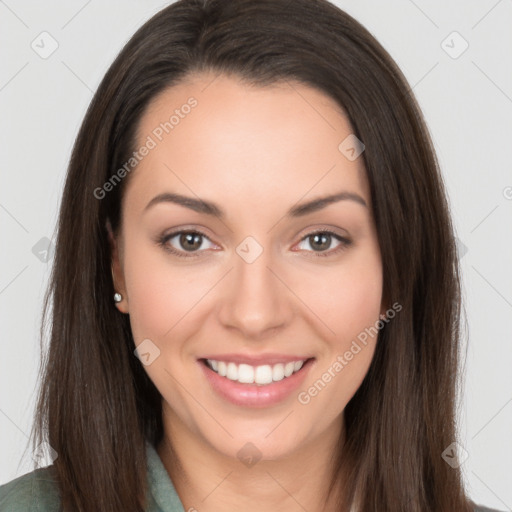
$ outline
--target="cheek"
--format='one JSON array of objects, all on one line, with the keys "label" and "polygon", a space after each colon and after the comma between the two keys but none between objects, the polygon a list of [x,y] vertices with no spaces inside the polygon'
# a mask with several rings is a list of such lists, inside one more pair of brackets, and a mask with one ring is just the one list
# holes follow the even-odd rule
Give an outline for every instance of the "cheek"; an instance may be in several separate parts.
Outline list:
[{"label": "cheek", "polygon": [[323,355],[319,360],[307,383],[308,388],[304,389],[306,402],[313,402],[311,410],[321,411],[330,410],[325,419],[330,422],[342,410],[358,389],[369,369],[375,350],[378,334],[378,324],[382,299],[382,269],[379,250],[373,245],[371,250],[355,252],[336,268],[324,269],[314,279],[309,279],[303,289],[305,300],[314,310],[321,322],[329,327],[329,331],[323,329],[325,342]]},{"label": "cheek", "polygon": [[373,324],[378,320],[381,307],[382,293],[382,280],[379,273],[368,270],[364,270],[360,272],[353,272],[345,279],[339,281],[336,294],[333,290],[332,298],[334,297],[333,303],[337,305],[338,313],[334,318],[335,324],[334,330],[345,338],[349,334],[351,338],[357,335],[366,328]]},{"label": "cheek", "polygon": [[336,333],[329,337],[329,355],[317,368],[311,381],[318,384],[317,388],[329,387],[330,391],[323,393],[315,405],[320,408],[329,407],[333,408],[332,415],[336,414],[336,407],[332,407],[332,403],[337,403],[341,411],[358,389],[369,369],[375,350],[378,334],[378,323],[381,310],[382,292],[382,270],[379,252],[375,250],[366,253],[366,257],[356,258],[337,272],[333,272],[325,290],[324,301],[320,303],[320,310],[329,326]]},{"label": "cheek", "polygon": [[330,340],[332,345],[340,350],[354,338],[368,327],[373,326],[378,319],[381,311],[382,293],[382,271],[379,253],[375,250],[362,252],[354,253],[337,267],[323,268],[304,282],[302,290],[302,296],[318,317],[329,329],[326,339]]},{"label": "cheek", "polygon": [[194,285],[184,278],[184,273],[177,268],[173,269],[164,256],[157,250],[134,244],[125,251],[128,256],[125,261],[124,272],[129,304],[130,320],[134,339],[138,342],[145,338],[153,338],[160,341],[186,313],[195,300]]}]

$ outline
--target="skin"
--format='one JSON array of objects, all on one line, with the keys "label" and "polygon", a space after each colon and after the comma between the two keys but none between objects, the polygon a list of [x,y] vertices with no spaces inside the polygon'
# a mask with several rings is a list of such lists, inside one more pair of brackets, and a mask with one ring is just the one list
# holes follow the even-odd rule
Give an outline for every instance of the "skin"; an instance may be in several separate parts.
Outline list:
[{"label": "skin", "polygon": [[[337,147],[353,131],[346,116],[334,100],[314,88],[291,82],[264,88],[244,85],[235,77],[200,74],[164,91],[152,101],[139,123],[137,146],[192,95],[199,104],[143,159],[129,177],[122,207],[122,228],[118,239],[112,239],[115,286],[124,298],[116,307],[129,316],[136,346],[148,337],[160,350],[160,355],[145,369],[163,397],[164,442],[156,447],[186,510],[261,511],[333,510],[333,501],[323,503],[332,471],[330,459],[339,437],[344,435],[343,410],[365,377],[375,350],[376,336],[306,405],[299,403],[296,391],[280,404],[262,408],[236,406],[213,392],[197,361],[202,355],[225,353],[253,354],[276,353],[315,357],[315,361],[299,391],[308,390],[350,347],[353,340],[366,328],[375,324],[386,309],[382,299],[382,266],[363,157],[350,162]],[[171,255],[154,239],[180,228],[198,230],[206,235],[194,257],[186,258]],[[171,203],[160,203],[144,211],[151,198],[165,191],[216,202],[226,212],[223,220]],[[345,190],[360,195],[368,206],[344,199],[299,219],[284,217],[291,206]],[[319,252],[308,234],[327,227],[353,243],[334,253],[342,245],[334,236]],[[250,265],[235,250],[248,235],[254,237],[264,250]],[[236,454],[248,441],[254,444],[263,458],[252,467],[245,467]],[[178,235],[166,243],[187,255]]]}]

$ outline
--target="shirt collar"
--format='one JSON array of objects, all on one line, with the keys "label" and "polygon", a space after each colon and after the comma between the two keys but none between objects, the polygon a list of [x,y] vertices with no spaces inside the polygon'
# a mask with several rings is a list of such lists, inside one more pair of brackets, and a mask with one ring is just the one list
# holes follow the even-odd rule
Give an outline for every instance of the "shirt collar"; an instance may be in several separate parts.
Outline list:
[{"label": "shirt collar", "polygon": [[148,475],[149,507],[148,512],[184,512],[183,506],[172,482],[156,450],[150,442],[146,440],[146,450]]}]

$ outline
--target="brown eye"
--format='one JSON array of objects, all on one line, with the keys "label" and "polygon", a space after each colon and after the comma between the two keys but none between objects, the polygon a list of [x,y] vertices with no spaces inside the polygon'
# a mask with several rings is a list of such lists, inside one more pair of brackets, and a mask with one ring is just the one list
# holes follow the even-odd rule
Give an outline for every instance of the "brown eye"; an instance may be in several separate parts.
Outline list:
[{"label": "brown eye", "polygon": [[316,251],[322,251],[327,249],[331,246],[332,237],[330,234],[322,233],[318,233],[311,235],[307,238],[310,240],[310,246]]},{"label": "brown eye", "polygon": [[204,247],[204,242],[208,240],[213,247],[214,245],[205,234],[196,231],[182,230],[164,236],[159,239],[158,242],[164,249],[174,255],[182,257],[193,257],[200,254],[206,250],[208,246]]},{"label": "brown eye", "polygon": [[[329,256],[334,255],[351,245],[352,241],[333,232],[323,230],[325,231],[319,231],[306,235],[301,241],[298,247],[305,250],[308,252],[313,252],[315,256]],[[334,240],[338,242],[334,249],[330,250]],[[300,247],[300,244],[307,243],[311,251],[306,247]]]},{"label": "brown eye", "polygon": [[188,251],[193,251],[199,249],[202,244],[202,235],[195,233],[189,232],[191,233],[184,233],[179,235],[179,243],[181,247]]}]

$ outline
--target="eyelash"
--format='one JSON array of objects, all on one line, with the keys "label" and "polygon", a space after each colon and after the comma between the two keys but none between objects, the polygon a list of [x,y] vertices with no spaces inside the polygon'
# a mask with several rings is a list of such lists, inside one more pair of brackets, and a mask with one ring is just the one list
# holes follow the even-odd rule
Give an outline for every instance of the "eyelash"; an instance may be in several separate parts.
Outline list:
[{"label": "eyelash", "polygon": [[[159,237],[157,240],[158,245],[168,252],[178,257],[190,258],[196,257],[200,251],[192,252],[188,254],[182,251],[177,250],[171,246],[169,246],[167,242],[178,235],[185,234],[191,234],[198,235],[209,240],[209,237],[200,231],[192,230],[181,230]],[[341,236],[334,232],[326,229],[311,232],[304,236],[300,241],[301,242],[317,234],[326,234],[330,235],[342,243],[335,249],[330,251],[306,251],[309,252],[313,252],[315,257],[326,257],[335,255],[352,245],[352,240]]]}]

